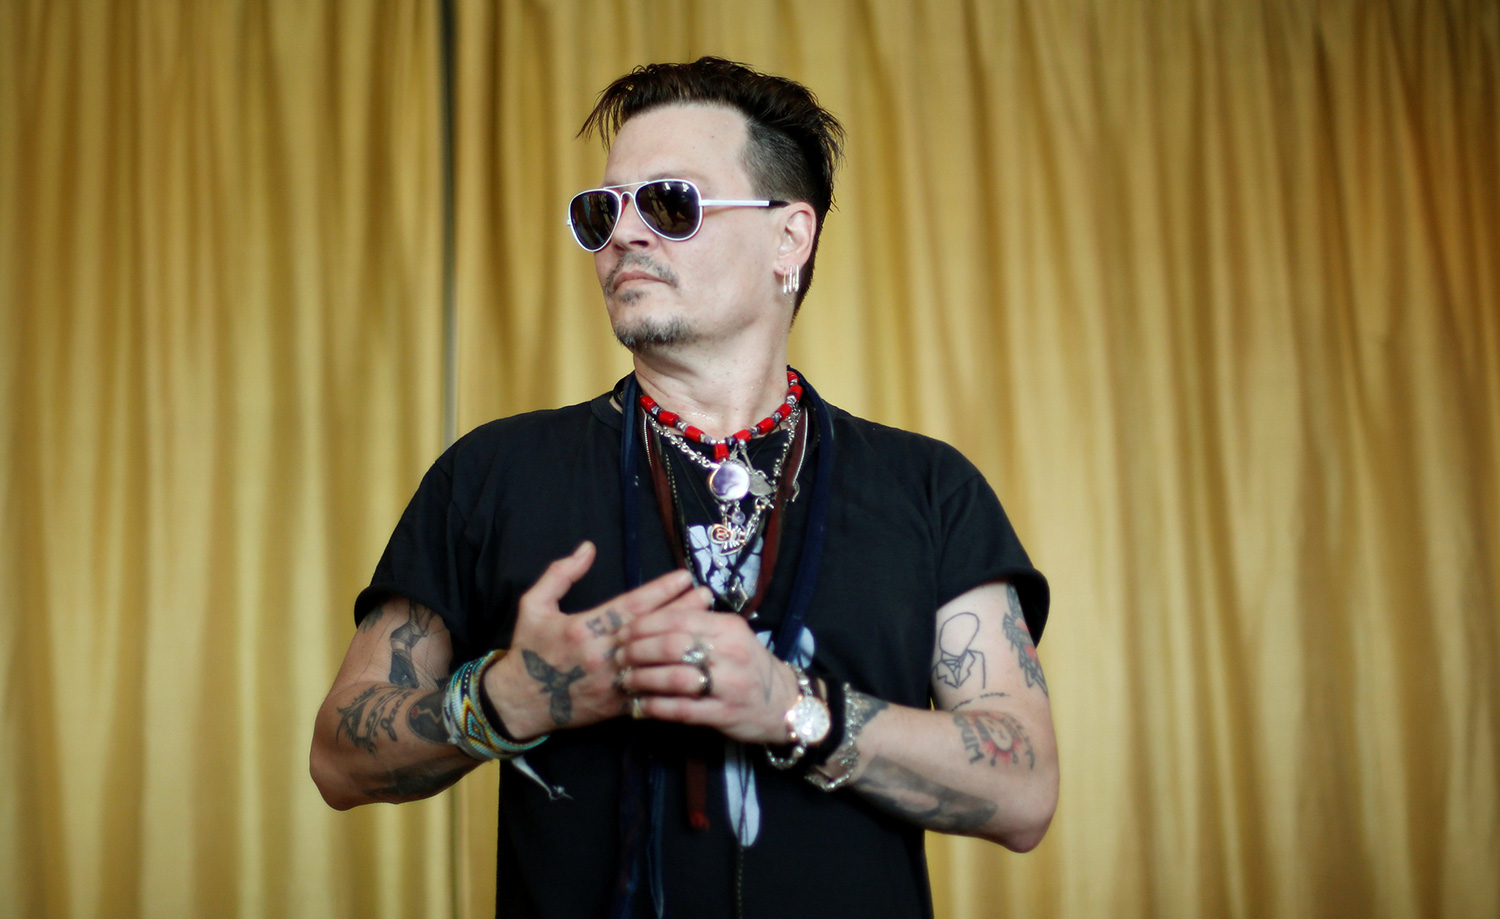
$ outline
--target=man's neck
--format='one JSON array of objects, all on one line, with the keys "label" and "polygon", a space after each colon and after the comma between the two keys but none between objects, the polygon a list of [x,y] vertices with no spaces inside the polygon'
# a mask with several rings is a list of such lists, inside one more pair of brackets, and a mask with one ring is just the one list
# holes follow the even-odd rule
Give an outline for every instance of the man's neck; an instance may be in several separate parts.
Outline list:
[{"label": "man's neck", "polygon": [[721,438],[751,427],[771,414],[784,401],[787,391],[785,344],[774,353],[758,355],[749,359],[724,359],[709,361],[687,361],[671,355],[637,353],[634,357],[636,376],[641,388],[665,409],[677,414],[712,438]]}]

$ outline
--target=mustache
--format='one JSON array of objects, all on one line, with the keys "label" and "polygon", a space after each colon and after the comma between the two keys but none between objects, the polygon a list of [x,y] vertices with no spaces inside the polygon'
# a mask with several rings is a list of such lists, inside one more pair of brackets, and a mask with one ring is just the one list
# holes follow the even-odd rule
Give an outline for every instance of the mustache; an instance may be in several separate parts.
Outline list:
[{"label": "mustache", "polygon": [[677,276],[670,269],[655,262],[647,255],[637,252],[626,252],[619,260],[606,277],[604,286],[607,291],[612,291],[616,286],[619,275],[630,270],[642,271],[663,282],[675,287],[678,282]]}]

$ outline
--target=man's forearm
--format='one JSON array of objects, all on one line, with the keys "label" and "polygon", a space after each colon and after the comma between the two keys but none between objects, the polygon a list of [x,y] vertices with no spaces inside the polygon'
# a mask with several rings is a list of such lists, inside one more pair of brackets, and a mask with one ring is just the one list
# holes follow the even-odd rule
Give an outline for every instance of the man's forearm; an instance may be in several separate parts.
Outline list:
[{"label": "man's forearm", "polygon": [[312,775],[327,803],[340,810],[371,802],[397,802],[428,797],[452,785],[479,763],[449,743],[442,713],[443,689],[401,687],[392,683],[371,682],[353,684],[326,699],[316,722],[311,764]]},{"label": "man's forearm", "polygon": [[1035,846],[1045,832],[1057,802],[1057,759],[1050,724],[1028,726],[1026,715],[1001,708],[966,708],[957,712],[924,710],[892,705],[854,691],[847,700],[858,736],[855,744],[859,755],[850,788],[887,812],[931,830],[984,837],[1021,852]]}]

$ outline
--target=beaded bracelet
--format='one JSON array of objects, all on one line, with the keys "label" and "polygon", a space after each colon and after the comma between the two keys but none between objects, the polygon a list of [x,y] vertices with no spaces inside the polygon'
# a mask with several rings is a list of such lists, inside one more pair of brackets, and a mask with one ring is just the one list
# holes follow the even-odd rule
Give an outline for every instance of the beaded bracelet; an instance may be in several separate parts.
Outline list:
[{"label": "beaded bracelet", "polygon": [[496,728],[485,715],[482,703],[483,697],[482,678],[486,669],[505,655],[506,649],[496,649],[482,657],[464,663],[450,677],[444,693],[443,706],[444,720],[450,742],[472,758],[483,760],[510,760],[538,746],[551,735],[544,735],[524,743],[518,743],[505,737],[502,731]]}]

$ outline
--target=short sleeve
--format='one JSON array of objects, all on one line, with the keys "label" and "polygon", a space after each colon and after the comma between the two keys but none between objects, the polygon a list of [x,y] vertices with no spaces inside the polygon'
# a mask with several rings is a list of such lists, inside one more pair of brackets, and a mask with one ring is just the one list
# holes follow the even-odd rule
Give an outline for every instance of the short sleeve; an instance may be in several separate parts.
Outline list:
[{"label": "short sleeve", "polygon": [[475,607],[475,552],[466,536],[466,520],[454,498],[454,450],[450,448],[429,470],[402,515],[376,567],[370,583],[356,598],[354,611],[356,623],[392,596],[401,596],[434,610],[444,621],[453,639],[455,661],[471,657],[468,615]]},{"label": "short sleeve", "polygon": [[994,491],[978,470],[964,460],[968,472],[939,505],[941,535],[938,585],[942,604],[972,589],[995,580],[1004,580],[1016,587],[1028,628],[1034,641],[1039,641],[1046,622],[1050,603],[1049,587],[1045,578],[1032,564]]}]

